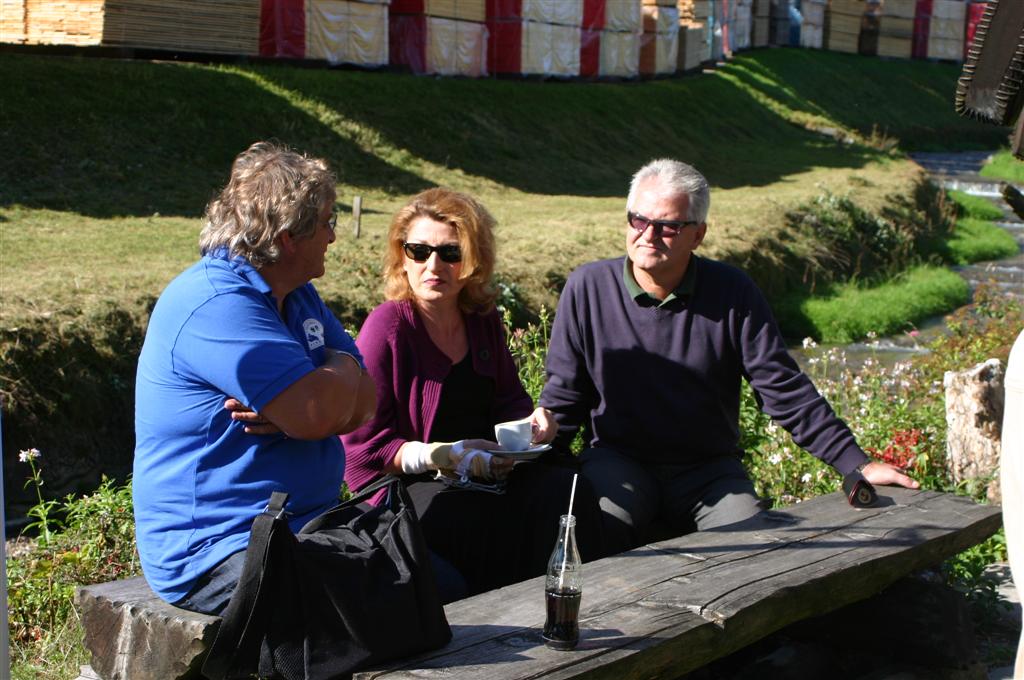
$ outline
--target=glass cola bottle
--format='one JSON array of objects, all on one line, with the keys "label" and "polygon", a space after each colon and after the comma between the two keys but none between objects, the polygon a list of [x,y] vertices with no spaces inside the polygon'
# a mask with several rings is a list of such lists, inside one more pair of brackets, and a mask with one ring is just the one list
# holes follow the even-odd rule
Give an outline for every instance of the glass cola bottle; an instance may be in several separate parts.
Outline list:
[{"label": "glass cola bottle", "polygon": [[548,563],[545,585],[546,619],[543,631],[543,638],[547,646],[553,649],[564,650],[572,649],[577,645],[579,638],[578,618],[582,592],[582,566],[575,535],[575,517],[571,515],[563,515],[560,519],[560,523],[555,546]]}]

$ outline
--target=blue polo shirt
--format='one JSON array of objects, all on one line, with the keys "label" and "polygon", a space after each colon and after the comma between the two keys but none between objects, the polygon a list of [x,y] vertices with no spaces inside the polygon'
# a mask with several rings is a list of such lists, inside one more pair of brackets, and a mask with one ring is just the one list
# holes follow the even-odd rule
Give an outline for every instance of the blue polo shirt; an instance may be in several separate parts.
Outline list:
[{"label": "blue polo shirt", "polygon": [[344,472],[344,456],[339,437],[303,442],[280,435],[251,435],[222,407],[226,398],[234,397],[258,412],[289,386],[325,362],[325,347],[359,354],[354,343],[309,283],[287,295],[283,320],[267,283],[246,261],[221,251],[204,257],[172,281],[159,298],[151,317],[137,370],[135,422],[136,436],[133,482],[137,543],[145,576],[155,593],[172,603],[186,596],[198,578],[226,557],[246,547],[253,518],[263,510],[273,490],[291,493],[289,508],[293,530],[337,503]]}]

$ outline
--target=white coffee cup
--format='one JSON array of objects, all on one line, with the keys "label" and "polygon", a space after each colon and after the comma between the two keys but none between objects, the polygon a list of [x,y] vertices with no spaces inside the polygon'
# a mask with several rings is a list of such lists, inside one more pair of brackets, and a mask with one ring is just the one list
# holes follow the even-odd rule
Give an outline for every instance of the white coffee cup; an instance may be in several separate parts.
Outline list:
[{"label": "white coffee cup", "polygon": [[533,435],[531,418],[526,418],[520,420],[510,421],[497,424],[494,428],[497,441],[502,449],[510,451],[523,451],[530,448]]}]

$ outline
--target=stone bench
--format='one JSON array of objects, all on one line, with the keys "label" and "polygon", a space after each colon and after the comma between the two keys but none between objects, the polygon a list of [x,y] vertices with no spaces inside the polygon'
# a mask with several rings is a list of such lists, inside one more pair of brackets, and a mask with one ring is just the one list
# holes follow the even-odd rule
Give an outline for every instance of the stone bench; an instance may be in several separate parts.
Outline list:
[{"label": "stone bench", "polygon": [[[755,642],[788,625],[870,597],[913,571],[933,566],[995,533],[1001,525],[1001,510],[948,494],[883,487],[877,507],[861,510],[851,508],[840,493],[823,496],[722,530],[693,534],[656,543],[585,565],[580,644],[573,652],[558,652],[545,648],[539,635],[544,619],[543,577],[533,579],[447,605],[446,611],[454,635],[445,648],[354,676],[363,680],[442,677],[516,678],[655,677],[675,678]],[[160,601],[140,578],[79,588],[77,598],[94,673],[103,680],[164,680],[198,678],[203,655],[213,639],[219,619],[179,610]]]}]

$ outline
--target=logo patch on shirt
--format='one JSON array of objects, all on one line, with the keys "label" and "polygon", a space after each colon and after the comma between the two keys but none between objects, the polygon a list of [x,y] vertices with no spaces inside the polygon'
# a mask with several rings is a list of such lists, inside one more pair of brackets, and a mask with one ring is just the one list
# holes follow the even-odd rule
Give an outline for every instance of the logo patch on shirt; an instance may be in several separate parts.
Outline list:
[{"label": "logo patch on shirt", "polygon": [[320,321],[314,318],[309,318],[303,322],[303,327],[306,337],[309,349],[313,350],[318,348],[324,346],[324,326]]}]

